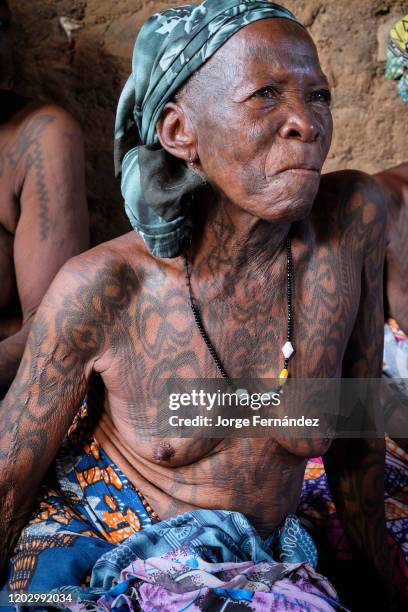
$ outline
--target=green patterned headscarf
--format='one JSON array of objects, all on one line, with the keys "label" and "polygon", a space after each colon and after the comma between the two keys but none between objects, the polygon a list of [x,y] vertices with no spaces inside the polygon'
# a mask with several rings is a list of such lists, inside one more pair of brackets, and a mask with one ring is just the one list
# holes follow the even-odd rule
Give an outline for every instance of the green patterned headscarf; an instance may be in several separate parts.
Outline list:
[{"label": "green patterned headscarf", "polygon": [[153,254],[159,257],[175,257],[181,253],[184,240],[190,236],[191,226],[187,209],[193,193],[203,187],[203,180],[183,162],[165,152],[158,142],[156,124],[166,103],[172,100],[179,89],[231,36],[247,25],[261,19],[282,18],[298,21],[287,9],[266,0],[206,0],[200,4],[175,7],[153,15],[144,23],[137,37],[133,53],[132,72],[124,88],[119,101],[115,127],[115,166],[117,175],[121,177],[121,186],[127,214],[133,227],[142,237]]}]

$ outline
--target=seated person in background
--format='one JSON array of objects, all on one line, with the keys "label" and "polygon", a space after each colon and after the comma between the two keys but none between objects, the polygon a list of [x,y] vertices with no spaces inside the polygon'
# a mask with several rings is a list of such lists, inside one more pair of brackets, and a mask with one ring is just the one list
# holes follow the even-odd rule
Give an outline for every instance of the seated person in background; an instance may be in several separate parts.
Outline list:
[{"label": "seated person in background", "polygon": [[[384,188],[386,196],[388,213],[385,279],[385,315],[386,319],[385,332],[384,361],[384,373],[395,378],[408,378],[408,162],[379,173],[376,178]],[[398,81],[398,91],[403,101],[408,105],[408,13],[394,25],[389,34],[387,48],[386,77]]]},{"label": "seated person in background", "polygon": [[[148,601],[144,609],[185,608],[192,600],[197,609],[226,609],[229,601],[254,611],[262,598],[264,609],[338,609],[339,603],[331,586],[311,569],[315,562],[313,542],[295,517],[307,459],[322,454],[341,520],[361,571],[361,591],[369,609],[393,610],[384,514],[384,440],[255,438],[193,439],[154,437],[157,411],[165,411],[162,392],[167,378],[248,378],[277,379],[282,349],[293,336],[295,352],[287,351],[282,374],[299,378],[380,377],[383,332],[382,283],[385,219],[384,204],[372,178],[356,171],[319,175],[331,144],[330,92],[311,37],[289,12],[268,1],[207,0],[201,4],[169,9],[150,18],[139,32],[133,59],[133,73],[122,94],[117,115],[116,137],[126,210],[136,230],[77,257],[64,266],[50,287],[33,324],[19,373],[6,397],[0,417],[0,530],[3,535],[2,562],[8,565],[6,589],[44,591],[67,584],[78,587],[90,576],[99,596],[134,558],[133,575],[141,577],[138,559],[157,558],[137,583],[137,602]],[[87,395],[84,419],[69,427]],[[240,561],[245,569],[232,580],[230,563]],[[95,400],[97,378],[105,393],[98,406]],[[288,528],[292,536],[290,551],[284,546]]]},{"label": "seated person in background", "polygon": [[385,324],[384,370],[387,375],[397,378],[408,378],[408,162],[378,173],[375,177],[384,189],[387,205],[387,234],[385,276]]},{"label": "seated person in background", "polygon": [[58,270],[69,258],[88,248],[88,223],[85,190],[83,144],[81,130],[73,118],[60,108],[51,104],[31,101],[1,87],[9,74],[11,63],[10,38],[10,12],[5,0],[0,0],[0,275],[1,279],[0,302],[0,399],[5,392],[16,374],[35,313],[47,289]]}]

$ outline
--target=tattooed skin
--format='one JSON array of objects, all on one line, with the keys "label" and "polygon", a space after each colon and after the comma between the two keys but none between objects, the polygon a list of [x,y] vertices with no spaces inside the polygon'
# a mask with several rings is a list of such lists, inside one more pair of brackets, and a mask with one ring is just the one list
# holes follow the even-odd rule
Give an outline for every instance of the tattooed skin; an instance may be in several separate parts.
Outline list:
[{"label": "tattooed skin", "polygon": [[83,171],[83,156],[81,134],[73,120],[60,109],[50,105],[31,102],[12,93],[0,90],[0,188],[2,195],[0,206],[0,272],[2,279],[2,289],[0,293],[0,397],[11,382],[18,368],[34,313],[57,270],[70,257],[88,247],[87,216]]},{"label": "tattooed skin", "polygon": [[376,179],[384,188],[388,211],[387,224],[386,269],[385,280],[386,302],[387,306],[386,317],[391,317],[395,319],[403,330],[408,334],[408,259],[407,255],[408,233],[408,162],[384,171],[376,175]]},{"label": "tattooed skin", "polygon": [[34,172],[39,210],[40,241],[46,240],[49,234],[50,225],[49,208],[49,196],[45,177],[44,158],[44,153],[42,147],[41,138],[42,134],[47,127],[55,118],[49,115],[43,115],[27,123],[18,134],[16,140],[9,149],[7,153],[7,159],[14,170],[24,158],[26,173]]},{"label": "tattooed skin", "polygon": [[[289,366],[294,378],[376,377],[380,375],[383,330],[382,285],[385,216],[382,198],[372,178],[353,171],[319,176],[330,143],[331,123],[326,80],[320,69],[315,48],[302,28],[278,20],[264,20],[246,27],[230,39],[206,66],[217,78],[210,96],[203,94],[207,115],[201,123],[188,108],[188,94],[167,106],[158,125],[159,138],[168,151],[185,160],[193,159],[197,169],[208,177],[213,195],[194,204],[195,232],[189,252],[192,289],[207,332],[230,378],[276,379],[282,366],[281,348],[286,339],[287,285],[285,238],[292,225],[294,337],[296,352]],[[99,374],[105,389],[105,401],[91,404],[95,435],[110,457],[142,492],[161,519],[194,508],[220,508],[244,512],[263,536],[278,526],[287,515],[297,509],[307,458],[327,452],[328,466],[337,461],[340,476],[332,480],[337,500],[345,490],[348,498],[339,507],[351,542],[377,574],[387,575],[383,494],[383,453],[374,442],[354,441],[344,456],[342,441],[325,439],[253,438],[204,439],[161,438],[156,435],[157,413],[166,411],[166,379],[216,378],[220,375],[191,313],[183,257],[159,260],[150,255],[141,239],[133,232],[71,260],[57,276],[36,317],[20,370],[5,400],[0,420],[2,506],[0,512],[1,529],[10,547],[30,513],[38,487],[90,385],[91,375]],[[246,75],[236,88],[237,75]],[[269,83],[277,81],[277,94]]]},{"label": "tattooed skin", "polygon": [[[264,535],[269,532],[297,507],[307,458],[328,450],[326,440],[225,439],[196,440],[154,438],[155,416],[163,397],[161,390],[167,377],[212,378],[220,376],[196,327],[189,305],[182,260],[159,262],[150,256],[134,232],[72,260],[56,278],[35,320],[18,376],[5,400],[1,417],[2,481],[4,503],[2,530],[15,539],[31,508],[32,499],[21,491],[39,484],[87,390],[87,381],[91,370],[101,374],[106,390],[106,399],[95,433],[108,454],[142,491],[162,519],[195,507],[217,507],[243,511]],[[381,333],[381,251],[378,247],[384,223],[383,211],[374,191],[368,188],[369,178],[359,174],[343,173],[324,177],[311,219],[294,225],[293,251],[296,270],[294,296],[296,354],[291,362],[291,375],[301,378],[340,377],[344,354],[347,375],[374,375],[380,365]],[[221,300],[224,263],[218,267],[210,251],[207,267],[217,271],[215,279],[200,279],[194,271],[192,282],[206,328],[231,377],[276,378],[281,361],[280,349],[285,339],[285,287],[286,263],[283,249],[273,259],[274,263],[251,275],[247,267],[244,282],[238,282],[233,290],[226,273],[228,296]],[[374,461],[363,454],[364,471],[350,492],[366,500],[380,524],[383,510],[365,495],[373,482]],[[382,536],[380,528],[370,535],[374,550]],[[355,511],[363,522],[369,522],[355,499]],[[213,220],[218,241],[224,212],[219,221]],[[225,254],[234,239],[225,232]],[[233,258],[225,255],[225,270],[234,266]],[[21,511],[21,523],[16,522],[16,507]],[[360,299],[366,273],[368,285]],[[376,460],[380,469],[381,457],[379,453]]]}]

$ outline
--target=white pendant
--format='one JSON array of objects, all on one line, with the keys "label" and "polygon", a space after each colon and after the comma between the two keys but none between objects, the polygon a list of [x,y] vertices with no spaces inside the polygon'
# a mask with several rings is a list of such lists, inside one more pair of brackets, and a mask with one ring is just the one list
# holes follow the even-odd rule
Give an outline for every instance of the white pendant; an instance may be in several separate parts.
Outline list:
[{"label": "white pendant", "polygon": [[289,341],[287,341],[282,348],[282,352],[285,358],[288,359],[293,355],[294,351],[294,349],[292,343]]},{"label": "white pendant", "polygon": [[249,395],[249,393],[246,389],[242,388],[238,388],[240,389],[236,389],[235,393],[239,399],[239,397],[248,397]]}]

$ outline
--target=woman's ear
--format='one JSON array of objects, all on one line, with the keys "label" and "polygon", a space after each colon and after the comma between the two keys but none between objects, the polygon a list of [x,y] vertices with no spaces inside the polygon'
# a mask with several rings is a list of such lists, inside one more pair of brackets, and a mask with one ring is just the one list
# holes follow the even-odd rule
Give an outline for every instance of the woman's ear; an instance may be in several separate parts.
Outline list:
[{"label": "woman's ear", "polygon": [[197,158],[196,135],[191,122],[184,109],[178,103],[168,102],[165,106],[156,125],[156,129],[160,143],[165,150],[174,156],[187,162],[194,162]]}]

